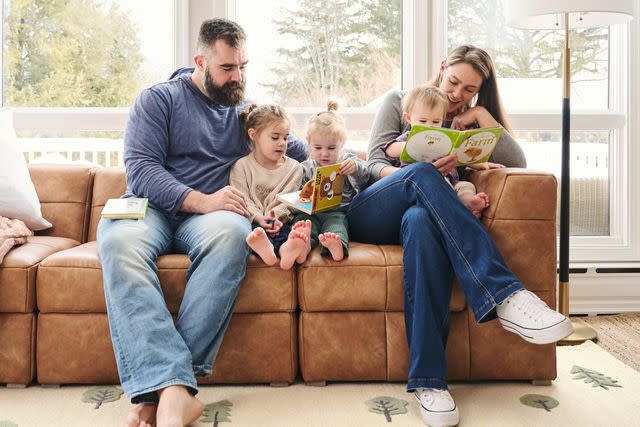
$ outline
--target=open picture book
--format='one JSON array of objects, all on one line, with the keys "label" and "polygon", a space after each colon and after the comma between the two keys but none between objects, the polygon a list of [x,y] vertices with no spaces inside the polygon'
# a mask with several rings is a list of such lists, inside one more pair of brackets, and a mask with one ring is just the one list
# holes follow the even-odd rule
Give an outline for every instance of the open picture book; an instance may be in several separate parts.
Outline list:
[{"label": "open picture book", "polygon": [[503,131],[503,127],[456,130],[439,127],[413,125],[408,136],[406,143],[400,158],[401,162],[410,163],[419,161],[430,162],[447,155],[456,153],[458,157],[457,166],[465,166],[471,164],[484,162],[488,160],[500,138]]},{"label": "open picture book", "polygon": [[120,198],[118,199],[108,199],[101,213],[102,218],[115,219],[135,219],[144,218],[148,207],[148,198]]},{"label": "open picture book", "polygon": [[317,168],[313,178],[305,184],[301,190],[293,192],[278,195],[278,199],[289,206],[306,213],[311,214],[318,212],[330,210],[339,206],[341,202],[344,183],[344,176],[339,174],[340,164],[332,164],[334,165],[321,166]]}]

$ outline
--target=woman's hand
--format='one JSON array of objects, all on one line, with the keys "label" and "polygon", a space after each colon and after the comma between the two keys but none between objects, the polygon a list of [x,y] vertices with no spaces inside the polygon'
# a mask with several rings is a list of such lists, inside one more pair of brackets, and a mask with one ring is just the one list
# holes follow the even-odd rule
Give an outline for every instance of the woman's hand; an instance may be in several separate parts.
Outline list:
[{"label": "woman's hand", "polygon": [[500,125],[485,108],[481,106],[475,106],[454,117],[451,124],[452,129],[464,130],[478,126],[481,128],[490,127],[497,127]]},{"label": "woman's hand", "polygon": [[449,155],[445,156],[434,161],[433,164],[443,176],[445,176],[450,173],[452,169],[457,165],[458,158],[454,153]]}]

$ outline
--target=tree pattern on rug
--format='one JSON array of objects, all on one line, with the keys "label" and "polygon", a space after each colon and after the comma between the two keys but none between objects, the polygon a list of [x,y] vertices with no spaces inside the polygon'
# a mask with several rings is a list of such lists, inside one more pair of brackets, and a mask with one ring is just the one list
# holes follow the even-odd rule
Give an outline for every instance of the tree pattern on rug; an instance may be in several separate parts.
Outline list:
[{"label": "tree pattern on rug", "polygon": [[219,422],[231,422],[230,415],[231,417],[231,411],[233,404],[228,400],[224,400],[216,402],[205,405],[202,417],[201,418],[201,422],[212,423],[213,427],[217,427]]},{"label": "tree pattern on rug", "polygon": [[623,387],[619,384],[615,384],[619,382],[614,379],[599,372],[578,366],[574,365],[569,373],[577,375],[572,379],[584,379],[584,383],[592,383],[592,387],[600,387],[606,390],[610,389],[607,387]]},{"label": "tree pattern on rug", "polygon": [[95,387],[88,390],[83,393],[82,400],[84,402],[91,403],[95,403],[94,409],[99,409],[102,404],[106,402],[113,402],[119,400],[122,394],[124,393],[122,389],[118,387],[109,386],[105,387]]},{"label": "tree pattern on rug", "polygon": [[397,398],[386,396],[379,396],[365,402],[370,412],[381,414],[385,416],[387,422],[391,423],[392,421],[391,415],[397,415],[407,413],[406,407],[408,402]]},{"label": "tree pattern on rug", "polygon": [[560,404],[557,400],[549,396],[536,394],[527,394],[520,397],[520,402],[527,406],[544,409],[548,412],[551,412],[551,409],[556,407]]},{"label": "tree pattern on rug", "polygon": [[10,421],[4,420],[0,420],[0,427],[18,427],[18,424],[14,423]]}]

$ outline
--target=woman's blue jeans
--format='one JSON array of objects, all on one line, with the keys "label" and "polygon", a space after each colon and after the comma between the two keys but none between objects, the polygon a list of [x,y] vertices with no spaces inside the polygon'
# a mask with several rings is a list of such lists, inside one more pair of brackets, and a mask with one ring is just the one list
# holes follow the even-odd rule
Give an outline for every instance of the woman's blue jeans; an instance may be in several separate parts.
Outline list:
[{"label": "woman's blue jeans", "polygon": [[508,268],[486,229],[460,201],[451,187],[432,164],[419,162],[408,166],[378,181],[357,195],[350,204],[347,216],[352,240],[376,244],[403,244],[404,304],[405,324],[410,356],[408,390],[423,387],[446,389],[447,368],[445,351],[449,330],[450,311],[449,306],[451,296],[453,275],[456,274],[467,301],[479,323],[495,318],[495,306],[514,292],[522,288],[521,284]]},{"label": "woman's blue jeans", "polygon": [[[251,223],[245,218],[229,211],[218,211],[203,215],[193,215],[182,221],[171,220],[150,206],[144,219],[103,219],[99,222],[97,239],[103,272],[103,281],[111,335],[121,382],[127,395],[134,398],[174,385],[185,385],[195,394],[197,390],[195,377],[209,374],[231,316],[241,281],[244,277],[249,250],[245,240],[251,229]],[[156,259],[171,250],[188,254],[192,263],[186,274],[187,283],[175,326],[165,302],[157,272]]]}]

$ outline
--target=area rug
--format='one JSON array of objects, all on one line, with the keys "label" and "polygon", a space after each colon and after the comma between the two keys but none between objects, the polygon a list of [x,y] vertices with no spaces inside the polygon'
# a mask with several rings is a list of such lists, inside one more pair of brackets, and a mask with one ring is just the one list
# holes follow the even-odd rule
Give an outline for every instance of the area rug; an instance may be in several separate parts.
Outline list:
[{"label": "area rug", "polygon": [[[558,378],[549,386],[534,386],[526,382],[452,383],[451,392],[460,408],[462,426],[640,426],[640,373],[627,366],[593,343],[588,342],[578,346],[558,348]],[[405,392],[405,385],[398,383],[331,383],[325,387],[315,387],[299,384],[281,388],[265,386],[202,386],[199,397],[209,408],[195,426],[350,426],[423,426],[413,395]],[[113,386],[64,386],[57,388],[30,387],[23,389],[0,389],[0,426],[122,426],[130,406],[120,388]]]},{"label": "area rug", "polygon": [[597,334],[597,344],[606,350],[624,363],[640,372],[640,313],[626,313],[615,315],[605,315],[582,317],[572,317],[572,319],[588,324],[596,330]]}]

